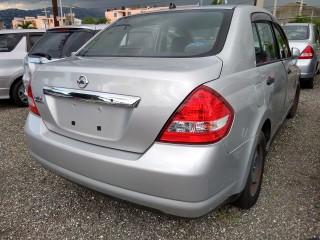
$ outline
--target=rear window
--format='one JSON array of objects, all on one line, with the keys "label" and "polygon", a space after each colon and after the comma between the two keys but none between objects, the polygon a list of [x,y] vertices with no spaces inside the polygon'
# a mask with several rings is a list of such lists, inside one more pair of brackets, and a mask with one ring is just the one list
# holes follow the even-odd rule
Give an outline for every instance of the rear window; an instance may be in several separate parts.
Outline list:
[{"label": "rear window", "polygon": [[76,52],[81,47],[91,38],[95,35],[94,31],[88,30],[74,30],[70,31],[62,30],[56,30],[54,31],[47,31],[44,35],[31,50],[29,54],[30,55],[44,54],[48,55],[52,58],[60,58],[70,56],[72,52]]},{"label": "rear window", "polygon": [[119,20],[102,32],[83,48],[79,55],[84,56],[112,56],[141,57],[189,57],[213,55],[220,52],[224,44],[231,20],[232,10],[191,10],[187,11],[162,12],[131,16]]},{"label": "rear window", "polygon": [[307,26],[282,26],[283,29],[286,35],[288,40],[304,40],[309,39],[309,27]]},{"label": "rear window", "polygon": [[0,52],[11,52],[18,44],[24,35],[25,34],[19,33],[10,34],[0,34]]}]

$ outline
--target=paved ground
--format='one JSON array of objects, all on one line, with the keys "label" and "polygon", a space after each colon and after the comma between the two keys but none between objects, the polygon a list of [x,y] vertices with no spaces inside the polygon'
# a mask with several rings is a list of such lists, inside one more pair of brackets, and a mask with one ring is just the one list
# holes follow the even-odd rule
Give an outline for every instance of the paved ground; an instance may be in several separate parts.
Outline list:
[{"label": "paved ground", "polygon": [[220,208],[201,218],[189,220],[176,218],[109,197],[69,182],[44,169],[30,158],[25,142],[23,132],[23,126],[28,110],[15,107],[8,101],[0,101],[0,239],[121,239],[312,239],[320,236],[320,79],[317,79],[315,89],[311,90],[306,89],[302,90],[299,108],[296,118],[286,121],[274,141],[268,156],[264,181],[260,198],[256,206],[250,210],[242,211],[229,205]]}]

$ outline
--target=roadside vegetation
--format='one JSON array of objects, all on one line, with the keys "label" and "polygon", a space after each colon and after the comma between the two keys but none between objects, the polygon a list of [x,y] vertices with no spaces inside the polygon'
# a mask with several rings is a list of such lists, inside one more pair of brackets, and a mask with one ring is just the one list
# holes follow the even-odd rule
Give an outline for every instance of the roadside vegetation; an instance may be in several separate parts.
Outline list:
[{"label": "roadside vegetation", "polygon": [[110,19],[104,17],[100,18],[95,18],[88,16],[89,17],[85,17],[82,21],[82,24],[103,24],[110,23]]},{"label": "roadside vegetation", "polygon": [[292,21],[290,22],[293,23],[313,23],[318,27],[316,28],[320,29],[320,19],[316,18],[313,18],[305,16],[298,16]]}]

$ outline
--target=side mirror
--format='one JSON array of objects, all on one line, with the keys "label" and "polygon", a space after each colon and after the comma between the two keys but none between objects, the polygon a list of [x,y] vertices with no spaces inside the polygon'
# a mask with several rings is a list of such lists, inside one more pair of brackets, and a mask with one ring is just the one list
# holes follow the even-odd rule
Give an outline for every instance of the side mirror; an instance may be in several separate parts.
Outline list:
[{"label": "side mirror", "polygon": [[291,50],[293,63],[295,66],[297,62],[300,55],[301,54],[299,49],[294,47],[291,48]]}]

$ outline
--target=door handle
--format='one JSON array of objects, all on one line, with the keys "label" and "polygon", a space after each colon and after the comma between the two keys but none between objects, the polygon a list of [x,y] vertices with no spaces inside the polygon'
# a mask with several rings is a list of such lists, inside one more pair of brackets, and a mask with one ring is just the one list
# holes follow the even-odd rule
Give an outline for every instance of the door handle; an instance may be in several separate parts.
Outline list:
[{"label": "door handle", "polygon": [[267,80],[267,85],[270,85],[274,83],[275,82],[275,78],[274,77],[270,77],[270,75]]}]

